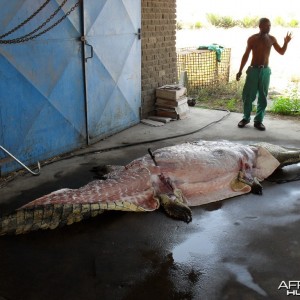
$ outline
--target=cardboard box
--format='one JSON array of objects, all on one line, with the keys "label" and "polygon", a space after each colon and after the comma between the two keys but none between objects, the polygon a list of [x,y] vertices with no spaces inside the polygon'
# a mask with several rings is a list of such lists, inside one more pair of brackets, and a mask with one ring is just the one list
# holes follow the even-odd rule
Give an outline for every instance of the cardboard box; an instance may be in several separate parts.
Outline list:
[{"label": "cardboard box", "polygon": [[186,94],[187,91],[185,87],[177,85],[166,85],[156,89],[156,97],[159,98],[167,99],[172,100],[177,100],[181,97]]},{"label": "cardboard box", "polygon": [[156,106],[161,107],[178,107],[180,105],[187,103],[188,99],[186,96],[183,96],[178,99],[179,100],[174,100],[159,98],[156,99]]}]

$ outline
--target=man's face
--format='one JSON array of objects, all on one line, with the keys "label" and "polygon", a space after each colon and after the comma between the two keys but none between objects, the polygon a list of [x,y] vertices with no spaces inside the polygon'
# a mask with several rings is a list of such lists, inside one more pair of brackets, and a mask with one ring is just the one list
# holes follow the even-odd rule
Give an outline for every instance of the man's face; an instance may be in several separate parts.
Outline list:
[{"label": "man's face", "polygon": [[261,33],[266,34],[268,34],[269,33],[271,28],[271,24],[270,21],[264,21],[266,22],[262,22],[259,27],[261,32]]}]

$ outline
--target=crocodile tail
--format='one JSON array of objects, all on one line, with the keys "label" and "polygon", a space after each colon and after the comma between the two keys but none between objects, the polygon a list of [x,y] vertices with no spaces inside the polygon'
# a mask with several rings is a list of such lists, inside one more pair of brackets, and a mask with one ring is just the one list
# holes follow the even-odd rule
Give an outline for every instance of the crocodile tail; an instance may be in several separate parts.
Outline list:
[{"label": "crocodile tail", "polygon": [[69,225],[87,218],[94,217],[102,213],[103,209],[100,208],[100,204],[96,203],[97,204],[52,204],[40,206],[36,206],[31,208],[22,208],[7,216],[2,217],[0,220],[0,235],[13,234],[22,234],[41,229],[54,229],[65,225]]},{"label": "crocodile tail", "polygon": [[41,229],[52,229],[77,222],[83,219],[95,216],[101,213],[105,210],[116,210],[142,212],[147,211],[153,211],[159,207],[159,201],[155,196],[155,191],[152,184],[150,171],[146,168],[128,170],[125,169],[106,180],[95,180],[78,189],[62,189],[43,196],[26,204],[11,214],[0,219],[0,235],[9,234],[19,234]]}]

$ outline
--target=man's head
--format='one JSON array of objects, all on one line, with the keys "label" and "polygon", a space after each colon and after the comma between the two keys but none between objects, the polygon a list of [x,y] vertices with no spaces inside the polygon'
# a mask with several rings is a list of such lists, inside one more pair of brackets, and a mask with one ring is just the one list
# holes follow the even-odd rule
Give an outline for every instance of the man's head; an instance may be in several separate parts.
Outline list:
[{"label": "man's head", "polygon": [[270,32],[271,27],[271,23],[269,19],[267,18],[261,18],[259,21],[259,25],[260,31],[261,33],[266,34]]}]

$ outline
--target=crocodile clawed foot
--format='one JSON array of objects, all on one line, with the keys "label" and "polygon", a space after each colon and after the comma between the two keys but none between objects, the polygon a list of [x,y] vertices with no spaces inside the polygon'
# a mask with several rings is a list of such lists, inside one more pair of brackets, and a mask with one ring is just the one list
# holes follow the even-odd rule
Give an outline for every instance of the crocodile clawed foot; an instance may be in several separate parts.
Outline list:
[{"label": "crocodile clawed foot", "polygon": [[169,216],[172,218],[184,221],[184,222],[188,223],[192,221],[192,213],[190,208],[186,206],[182,203],[178,202],[169,202],[168,204],[164,205],[163,204],[164,209],[168,216]]},{"label": "crocodile clawed foot", "polygon": [[256,178],[254,178],[254,180],[251,186],[251,191],[253,194],[262,195],[263,193],[263,188],[262,186]]},{"label": "crocodile clawed foot", "polygon": [[171,217],[172,218],[184,221],[184,222],[188,223],[192,221],[192,212],[190,208],[181,201],[176,198],[177,199],[174,199],[174,195],[170,196],[171,195],[162,194],[164,195],[160,195],[161,203],[167,215]]}]

